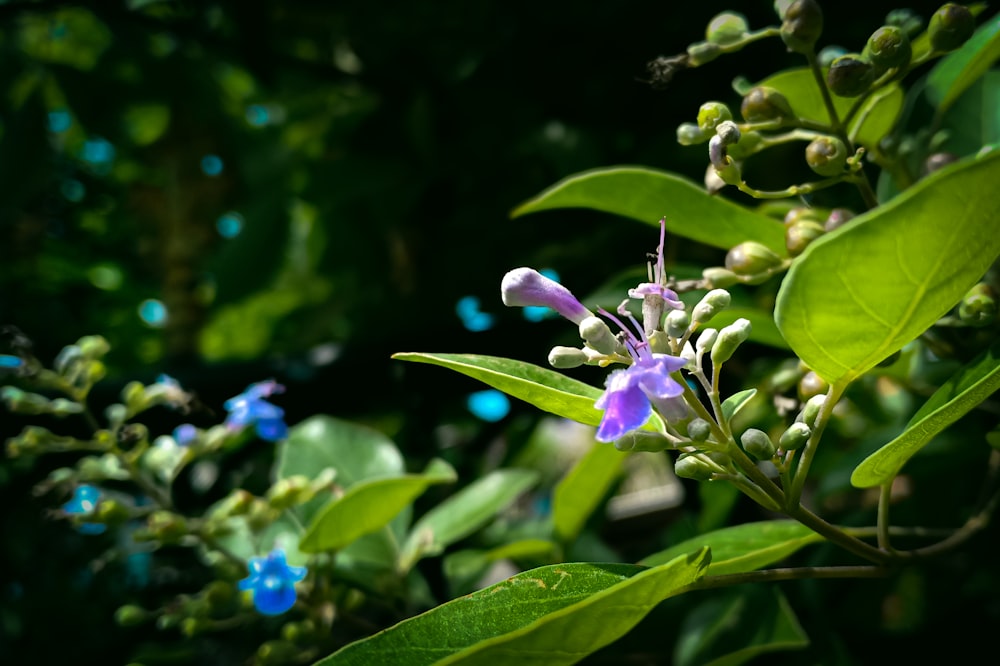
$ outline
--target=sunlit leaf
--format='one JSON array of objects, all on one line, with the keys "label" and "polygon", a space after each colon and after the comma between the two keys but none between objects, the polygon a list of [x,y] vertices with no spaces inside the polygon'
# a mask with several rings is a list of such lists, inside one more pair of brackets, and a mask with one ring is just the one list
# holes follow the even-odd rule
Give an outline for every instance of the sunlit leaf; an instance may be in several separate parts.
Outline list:
[{"label": "sunlit leaf", "polygon": [[935,392],[913,417],[902,434],[866,458],[853,472],[850,482],[857,487],[872,487],[891,481],[907,461],[938,434],[987,398],[1000,387],[1000,343],[995,343],[991,348],[964,367]]},{"label": "sunlit leaf", "polygon": [[757,241],[781,254],[785,254],[784,228],[774,220],[707,193],[705,189],[678,175],[642,167],[612,167],[589,171],[568,177],[521,205],[512,212],[513,217],[545,210],[565,208],[586,208],[612,213],[654,225],[665,216],[667,231],[714,247],[728,249],[744,241]]},{"label": "sunlit leaf", "polygon": [[808,366],[831,384],[845,384],[858,377],[927,329],[961,299],[1000,254],[1000,236],[997,232],[1000,204],[994,188],[1000,180],[1000,151],[975,159],[966,160],[934,173],[888,203],[813,242],[791,267],[779,290],[774,318],[787,343]]},{"label": "sunlit leaf", "polygon": [[490,587],[452,601],[346,647],[317,663],[323,666],[367,666],[375,662],[383,666],[422,666],[432,664],[489,664],[493,666],[537,664],[551,666],[574,663],[627,633],[656,605],[701,577],[709,557],[704,549],[651,569],[625,564],[566,563],[529,570]]},{"label": "sunlit leaf", "polygon": [[558,539],[564,542],[568,542],[577,536],[588,518],[599,505],[607,492],[620,474],[627,455],[609,445],[595,443],[557,485],[554,491],[552,516],[554,530]]},{"label": "sunlit leaf", "polygon": [[682,553],[706,546],[712,550],[712,561],[707,574],[722,575],[752,571],[782,560],[807,545],[824,540],[821,536],[798,522],[787,520],[778,520],[750,523],[724,528],[692,538],[643,559],[640,564],[652,566],[668,562]]}]

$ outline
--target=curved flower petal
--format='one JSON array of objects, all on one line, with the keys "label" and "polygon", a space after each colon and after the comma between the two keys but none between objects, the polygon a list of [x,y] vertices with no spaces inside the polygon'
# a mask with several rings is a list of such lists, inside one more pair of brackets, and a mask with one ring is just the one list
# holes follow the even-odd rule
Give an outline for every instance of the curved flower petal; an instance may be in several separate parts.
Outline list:
[{"label": "curved flower petal", "polygon": [[683,387],[671,377],[670,373],[683,368],[686,362],[683,358],[657,354],[650,359],[645,359],[629,369],[637,374],[637,384],[650,399],[660,399],[673,398],[679,396],[683,393]]},{"label": "curved flower petal", "polygon": [[605,410],[595,438],[603,442],[611,442],[640,427],[647,421],[652,412],[651,402],[634,379],[638,376],[630,373],[632,368],[613,371],[608,378],[606,391],[595,403],[595,407]]},{"label": "curved flower petal", "polygon": [[684,304],[679,299],[678,295],[672,290],[662,285],[654,283],[641,283],[635,288],[628,290],[628,295],[632,298],[644,298],[645,296],[652,295],[659,297],[668,306],[675,309],[684,309]]},{"label": "curved flower petal", "polygon": [[567,319],[579,325],[584,318],[594,315],[577,300],[570,291],[560,284],[531,268],[521,267],[508,272],[504,277],[501,284],[501,294],[504,304],[508,306],[542,306],[551,308]]}]

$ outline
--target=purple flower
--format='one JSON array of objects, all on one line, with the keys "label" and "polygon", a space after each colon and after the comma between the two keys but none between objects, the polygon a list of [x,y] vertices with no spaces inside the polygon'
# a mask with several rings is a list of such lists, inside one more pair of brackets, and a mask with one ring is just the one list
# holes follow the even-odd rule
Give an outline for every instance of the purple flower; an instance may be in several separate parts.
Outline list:
[{"label": "purple flower", "polygon": [[[88,516],[92,514],[101,498],[101,491],[92,485],[83,484],[76,487],[72,498],[62,506],[62,510],[69,515]],[[82,534],[100,534],[106,530],[106,525],[99,523],[81,522],[77,528]]]},{"label": "purple flower", "polygon": [[238,582],[239,589],[252,591],[254,605],[261,614],[268,615],[279,615],[290,609],[295,604],[296,596],[294,584],[304,578],[307,572],[306,567],[288,566],[285,554],[281,549],[275,549],[265,557],[252,557],[248,564],[249,576]]},{"label": "purple flower", "polygon": [[582,305],[570,291],[557,282],[530,268],[522,267],[508,272],[504,277],[501,284],[501,294],[504,304],[508,306],[537,306],[550,307],[564,317],[578,325],[586,318],[594,314]]},{"label": "purple flower", "polygon": [[191,424],[182,424],[174,429],[173,434],[173,438],[179,446],[187,446],[194,442],[197,438],[198,432],[196,427]]},{"label": "purple flower", "polygon": [[606,380],[606,390],[595,403],[595,408],[605,410],[597,432],[597,440],[604,442],[611,442],[640,427],[650,418],[654,403],[660,412],[676,413],[675,399],[683,393],[683,387],[669,375],[686,365],[685,359],[661,354],[651,354],[645,348],[639,354],[639,359],[627,368],[613,371]]},{"label": "purple flower", "polygon": [[229,412],[224,424],[231,430],[239,430],[254,424],[257,435],[262,439],[273,442],[283,439],[287,436],[287,426],[283,421],[284,410],[268,402],[264,398],[284,391],[284,387],[273,380],[251,384],[243,393],[226,401],[223,406]]}]

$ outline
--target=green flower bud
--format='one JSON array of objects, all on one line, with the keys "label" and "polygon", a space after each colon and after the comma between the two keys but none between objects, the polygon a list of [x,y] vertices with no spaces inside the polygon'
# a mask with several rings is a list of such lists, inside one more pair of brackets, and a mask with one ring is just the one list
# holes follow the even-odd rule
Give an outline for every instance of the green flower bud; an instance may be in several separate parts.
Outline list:
[{"label": "green flower bud", "polygon": [[587,362],[588,358],[587,354],[581,349],[565,346],[557,346],[552,348],[548,356],[548,361],[551,366],[558,369],[569,369],[579,367],[583,365]]},{"label": "green flower bud", "polygon": [[299,661],[298,656],[298,649],[291,642],[284,640],[271,640],[264,643],[258,648],[255,662],[261,666],[275,666],[292,663]]},{"label": "green flower bud", "polygon": [[8,410],[15,413],[30,415],[38,415],[51,411],[49,399],[39,394],[27,392],[12,386],[5,386],[0,389],[0,400],[5,402]]},{"label": "green flower bud", "polygon": [[731,301],[731,297],[729,293],[723,289],[713,289],[706,294],[692,310],[692,320],[699,324],[703,324],[709,321],[719,312],[728,307]]},{"label": "green flower bud", "polygon": [[733,323],[723,328],[720,332],[711,352],[711,358],[713,366],[717,366],[729,360],[735,352],[739,345],[747,340],[752,328],[748,319],[740,318]]},{"label": "green flower bud", "polygon": [[590,347],[605,355],[614,354],[619,347],[618,341],[606,323],[598,317],[594,316],[587,316],[579,323],[579,333],[581,337],[586,343]]},{"label": "green flower bud", "polygon": [[786,228],[798,222],[804,221],[821,222],[822,218],[820,212],[813,208],[802,206],[798,206],[790,209],[785,215],[783,219],[783,223]]},{"label": "green flower bud", "polygon": [[713,288],[723,288],[731,286],[739,282],[739,276],[732,272],[724,268],[718,267],[711,267],[703,270],[702,277],[706,283]]},{"label": "green flower bud", "polygon": [[741,113],[746,122],[764,122],[773,120],[790,119],[795,115],[786,97],[776,89],[764,86],[758,86],[751,89],[743,98],[741,105]]},{"label": "green flower bud", "polygon": [[92,335],[94,336],[86,336],[79,339],[76,344],[83,356],[90,360],[100,359],[110,351],[110,346],[103,336]]},{"label": "green flower bud", "polygon": [[779,447],[786,451],[796,450],[802,447],[808,440],[811,435],[811,429],[804,423],[794,423],[779,437]]},{"label": "green flower bud", "polygon": [[696,418],[687,424],[687,435],[692,441],[703,442],[707,440],[711,434],[711,427],[707,420]]},{"label": "green flower bud", "polygon": [[869,88],[874,79],[875,71],[871,64],[867,62],[858,54],[848,54],[835,59],[831,64],[826,77],[828,86],[835,95],[843,97],[856,97],[866,92]]},{"label": "green flower bud", "polygon": [[677,127],[677,142],[681,145],[686,146],[697,145],[705,142],[709,140],[711,134],[706,134],[695,123],[683,123]]},{"label": "green flower bud", "polygon": [[924,22],[922,18],[911,10],[903,8],[890,11],[886,17],[886,25],[895,26],[900,28],[911,38],[917,35],[923,27]]},{"label": "green flower bud", "polygon": [[750,428],[745,431],[741,436],[740,440],[743,447],[746,452],[758,460],[770,460],[774,455],[776,449],[773,443],[765,432],[758,429]]},{"label": "green flower bud", "polygon": [[648,336],[648,340],[650,344],[650,350],[654,353],[672,354],[673,349],[670,343],[670,337],[665,331],[659,330],[653,330]]},{"label": "green flower bud", "polygon": [[684,310],[672,310],[667,315],[665,321],[667,334],[674,338],[680,338],[684,335],[691,323],[691,316]]},{"label": "green flower bud", "polygon": [[290,641],[302,644],[310,642],[316,635],[316,626],[313,621],[308,619],[298,622],[289,622],[282,627],[281,633],[283,638]]},{"label": "green flower bud", "polygon": [[310,492],[310,480],[303,475],[295,475],[280,479],[268,490],[268,500],[271,507],[280,511],[309,500],[313,496]]},{"label": "green flower bud", "polygon": [[826,395],[816,395],[809,399],[804,406],[797,420],[811,428],[815,426],[815,422],[826,399]]},{"label": "green flower bud", "polygon": [[965,296],[959,306],[959,319],[968,325],[975,327],[982,327],[990,325],[995,321],[997,314],[997,304],[994,291],[988,284],[981,282],[974,286]]},{"label": "green flower bud", "polygon": [[141,411],[145,408],[144,388],[143,384],[137,381],[133,381],[126,384],[121,393],[122,402],[125,404],[130,414],[135,414]]},{"label": "green flower bud", "polygon": [[933,49],[937,51],[950,51],[959,47],[971,37],[975,29],[975,18],[966,6],[951,3],[947,3],[938,9],[931,17],[928,28],[928,33]]},{"label": "green flower bud", "polygon": [[836,208],[831,210],[824,224],[824,229],[826,232],[830,232],[841,226],[850,220],[855,216],[853,212],[844,208]]},{"label": "green flower bud", "polygon": [[186,521],[184,517],[162,509],[151,514],[147,519],[146,529],[153,538],[165,544],[175,543],[188,534]]},{"label": "green flower bud", "polygon": [[714,101],[710,101],[701,105],[697,117],[697,126],[703,132],[709,133],[715,131],[718,125],[725,121],[731,121],[733,117],[729,108],[723,103]]},{"label": "green flower bud", "polygon": [[237,588],[232,583],[219,580],[216,580],[209,583],[203,590],[202,594],[210,610],[223,610],[232,605],[237,600]]},{"label": "green flower bud", "polygon": [[734,160],[743,160],[755,153],[762,140],[762,135],[756,131],[747,131],[741,133],[741,137],[737,143],[727,147],[728,153]]},{"label": "green flower bud", "polygon": [[616,449],[620,451],[627,452],[631,451],[638,452],[661,452],[669,449],[673,447],[672,442],[661,434],[642,430],[636,430],[614,441],[613,444]]},{"label": "green flower bud", "polygon": [[112,429],[116,429],[120,427],[128,417],[127,409],[125,405],[118,403],[113,403],[106,408],[104,414]]},{"label": "green flower bud", "polygon": [[780,257],[764,245],[753,241],[748,241],[738,245],[730,250],[726,255],[725,268],[739,276],[750,276],[759,274],[781,265],[782,261]]},{"label": "green flower bud", "polygon": [[810,142],[805,151],[805,159],[810,168],[819,175],[827,177],[835,176],[843,173],[847,161],[848,151],[843,141],[835,137],[826,136],[817,138]]},{"label": "green flower bud", "polygon": [[68,345],[61,350],[54,360],[53,369],[61,375],[66,376],[74,372],[75,368],[84,358],[83,353],[79,346],[75,345]]},{"label": "green flower bud", "polygon": [[703,330],[698,337],[696,345],[696,348],[699,353],[704,353],[711,350],[715,343],[718,337],[718,330],[713,328],[708,328]]},{"label": "green flower bud", "polygon": [[909,64],[912,53],[912,49],[909,38],[905,31],[896,26],[887,25],[880,28],[873,33],[867,43],[867,52],[873,64],[879,67],[891,68],[904,67]]},{"label": "green flower bud", "polygon": [[118,608],[115,614],[115,620],[118,625],[124,627],[134,626],[142,623],[148,620],[151,615],[144,609],[135,605],[125,605]]},{"label": "green flower bud", "polygon": [[687,50],[687,63],[689,67],[695,67],[703,65],[714,60],[720,56],[723,52],[722,48],[717,44],[710,42],[700,42],[695,44],[690,45]]},{"label": "green flower bud", "polygon": [[735,12],[724,12],[715,16],[709,23],[706,30],[706,40],[714,44],[725,45],[736,42],[744,38],[749,31],[749,26],[745,16]]},{"label": "green flower bud", "polygon": [[129,520],[131,516],[128,508],[119,501],[113,499],[103,498],[97,505],[88,521],[102,523],[108,525],[119,525]]},{"label": "green flower bud", "polygon": [[180,631],[186,638],[191,638],[209,629],[210,625],[209,621],[204,618],[188,617],[181,620],[180,625]]},{"label": "green flower bud", "polygon": [[824,395],[829,389],[829,384],[814,372],[810,370],[802,376],[798,383],[798,396],[801,401],[806,401],[815,396],[820,395]]},{"label": "green flower bud", "polygon": [[810,52],[822,33],[823,25],[823,15],[818,3],[813,0],[796,0],[789,4],[782,14],[781,38],[790,51],[806,54]]},{"label": "green flower bud", "polygon": [[690,453],[679,456],[674,465],[674,472],[677,477],[691,479],[699,481],[705,481],[710,480],[713,474],[721,473],[725,473],[726,469],[705,458],[704,454],[698,454]]},{"label": "green flower bud", "polygon": [[234,516],[238,516],[246,514],[250,507],[254,499],[253,495],[247,491],[242,489],[234,490],[216,506],[212,513],[212,517],[218,519],[222,519]]},{"label": "green flower bud", "polygon": [[808,221],[802,221],[786,227],[785,238],[786,248],[790,256],[795,257],[801,254],[811,242],[825,233],[824,229],[819,223]]}]

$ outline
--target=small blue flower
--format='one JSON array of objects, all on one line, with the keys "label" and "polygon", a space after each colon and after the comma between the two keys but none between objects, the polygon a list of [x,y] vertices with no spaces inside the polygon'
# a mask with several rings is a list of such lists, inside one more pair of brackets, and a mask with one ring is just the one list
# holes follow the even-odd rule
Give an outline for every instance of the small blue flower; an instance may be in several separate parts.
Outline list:
[{"label": "small blue flower", "polygon": [[187,446],[194,442],[197,438],[198,432],[196,427],[191,424],[182,424],[174,429],[173,434],[173,438],[179,446]]},{"label": "small blue flower", "polygon": [[[101,491],[92,485],[83,484],[76,487],[72,498],[62,506],[62,510],[67,514],[71,515],[88,516],[92,514],[101,498]],[[106,525],[99,523],[81,522],[77,529],[84,534],[100,534],[106,530]]]},{"label": "small blue flower", "polygon": [[238,582],[239,589],[252,591],[254,605],[261,614],[268,615],[279,615],[290,609],[295,604],[296,596],[294,584],[304,578],[307,572],[306,567],[288,566],[285,554],[281,549],[275,549],[265,557],[252,557],[248,564],[249,576]]},{"label": "small blue flower", "polygon": [[258,436],[262,439],[273,442],[283,439],[287,436],[287,426],[283,421],[284,410],[268,402],[264,398],[284,391],[284,387],[272,380],[251,384],[244,392],[226,401],[224,406],[228,413],[225,424],[230,430],[239,430],[254,424]]}]

